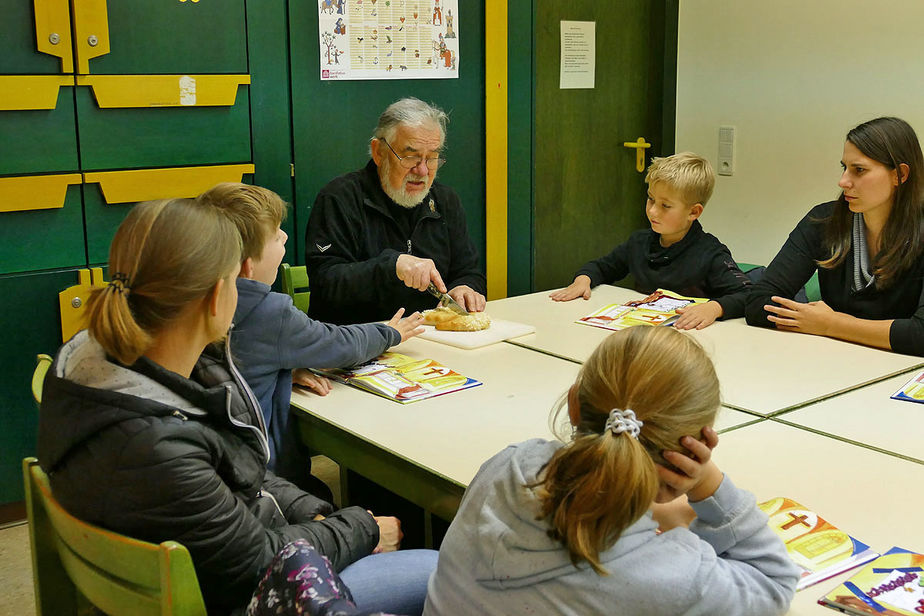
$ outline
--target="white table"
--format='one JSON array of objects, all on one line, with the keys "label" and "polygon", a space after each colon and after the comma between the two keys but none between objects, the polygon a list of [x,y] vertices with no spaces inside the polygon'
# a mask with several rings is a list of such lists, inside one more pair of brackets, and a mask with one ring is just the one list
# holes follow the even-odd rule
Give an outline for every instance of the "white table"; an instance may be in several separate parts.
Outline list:
[{"label": "white table", "polygon": [[[771,415],[893,376],[924,365],[924,358],[903,355],[831,339],[747,326],[743,318],[720,321],[700,331],[691,332],[713,358],[722,389],[724,403],[732,407],[765,415]],[[590,301],[579,299],[564,303],[554,302],[543,292],[489,302],[487,310],[494,317],[527,323],[536,326],[536,333],[514,339],[514,343],[581,363],[610,331],[573,322],[608,304],[625,302],[643,297],[638,292],[601,284],[594,289]]]},{"label": "white table", "polygon": [[[924,551],[924,536],[920,513],[924,507],[924,465],[907,461],[769,420],[723,434],[714,453],[714,460],[738,485],[754,493],[760,502],[779,496],[786,496],[808,507],[833,524],[881,553],[896,545],[919,552]],[[814,602],[849,576],[848,572],[799,591],[789,613],[793,615],[837,613]]]},{"label": "white table", "polygon": [[779,417],[780,421],[788,422],[861,443],[903,456],[913,458],[924,463],[924,404],[890,399],[891,395],[897,391],[908,381],[917,375],[919,371],[912,371],[903,375],[889,379],[786,413]]}]

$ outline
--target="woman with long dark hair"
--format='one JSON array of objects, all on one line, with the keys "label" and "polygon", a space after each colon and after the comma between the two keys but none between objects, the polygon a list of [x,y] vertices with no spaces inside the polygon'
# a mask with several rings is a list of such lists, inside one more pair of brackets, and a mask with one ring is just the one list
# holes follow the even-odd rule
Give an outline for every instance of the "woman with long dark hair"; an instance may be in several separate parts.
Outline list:
[{"label": "woman with long dark hair", "polygon": [[[836,338],[913,355],[924,355],[924,257],[924,157],[916,134],[908,123],[895,117],[882,117],[861,124],[848,132],[841,162],[844,171],[838,184],[842,192],[837,200],[816,206],[799,223],[749,295],[746,317],[749,324]],[[802,304],[791,299],[817,269],[822,300]]]}]

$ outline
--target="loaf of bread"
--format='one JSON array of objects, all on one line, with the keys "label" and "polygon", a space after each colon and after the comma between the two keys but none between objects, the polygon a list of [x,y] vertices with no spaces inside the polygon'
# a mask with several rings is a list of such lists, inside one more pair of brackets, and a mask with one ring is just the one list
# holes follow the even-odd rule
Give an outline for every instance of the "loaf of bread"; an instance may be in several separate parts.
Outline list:
[{"label": "loaf of bread", "polygon": [[489,316],[483,312],[466,315],[460,315],[444,307],[440,307],[433,310],[423,312],[425,325],[434,325],[437,330],[446,331],[478,331],[486,329],[490,326],[491,321]]}]

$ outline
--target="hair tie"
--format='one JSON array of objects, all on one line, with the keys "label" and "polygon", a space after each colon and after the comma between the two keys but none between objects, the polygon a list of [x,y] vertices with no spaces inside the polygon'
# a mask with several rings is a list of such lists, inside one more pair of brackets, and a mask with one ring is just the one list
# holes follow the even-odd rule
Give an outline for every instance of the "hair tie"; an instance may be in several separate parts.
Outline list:
[{"label": "hair tie", "polygon": [[622,410],[614,408],[610,412],[605,425],[605,430],[609,430],[615,435],[625,432],[629,433],[633,438],[638,439],[643,422],[636,418],[634,411],[630,409]]},{"label": "hair tie", "polygon": [[128,294],[131,288],[128,283],[129,279],[127,274],[117,272],[112,277],[112,278],[108,284],[108,286],[120,293]]}]

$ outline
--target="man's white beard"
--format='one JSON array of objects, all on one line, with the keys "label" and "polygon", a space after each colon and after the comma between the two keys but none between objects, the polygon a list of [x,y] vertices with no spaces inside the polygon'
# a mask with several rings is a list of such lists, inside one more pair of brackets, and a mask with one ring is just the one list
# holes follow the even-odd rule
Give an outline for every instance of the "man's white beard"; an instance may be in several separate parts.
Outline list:
[{"label": "man's white beard", "polygon": [[[388,180],[392,163],[390,158],[385,158],[379,172],[380,182],[387,195],[398,205],[404,208],[410,209],[416,207],[424,198],[428,194],[430,186],[430,180],[428,175],[420,176],[413,173],[409,173],[404,177],[400,188],[396,189],[392,187]],[[427,189],[415,194],[409,193],[406,188],[406,181],[421,181],[427,183]]]}]

